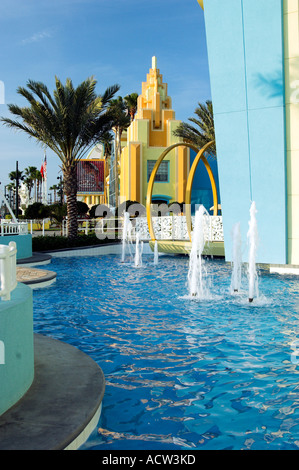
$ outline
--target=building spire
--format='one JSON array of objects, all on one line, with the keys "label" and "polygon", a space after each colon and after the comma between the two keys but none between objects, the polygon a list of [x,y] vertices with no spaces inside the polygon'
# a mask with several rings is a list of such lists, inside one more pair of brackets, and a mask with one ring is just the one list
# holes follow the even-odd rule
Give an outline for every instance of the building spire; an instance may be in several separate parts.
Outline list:
[{"label": "building spire", "polygon": [[[153,129],[160,129],[165,120],[169,120],[171,115],[171,119],[175,119],[174,112],[171,107],[172,106],[171,99],[167,93],[167,84],[163,83],[163,79],[162,75],[157,67],[157,60],[156,56],[152,56],[152,65],[147,76],[147,81],[142,83],[142,93],[138,98],[138,102],[136,118],[139,119],[148,119],[152,120],[152,125]],[[168,115],[163,112],[167,110],[170,114]],[[147,115],[147,110],[151,112]],[[144,118],[146,114],[148,117]]]}]

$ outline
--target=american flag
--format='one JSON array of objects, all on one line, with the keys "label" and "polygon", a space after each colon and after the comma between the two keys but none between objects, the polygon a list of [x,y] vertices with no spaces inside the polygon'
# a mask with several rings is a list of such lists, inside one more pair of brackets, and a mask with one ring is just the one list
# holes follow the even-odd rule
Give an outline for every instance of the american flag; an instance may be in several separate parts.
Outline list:
[{"label": "american flag", "polygon": [[42,176],[43,180],[46,177],[47,165],[46,155],[45,154],[44,160],[42,164],[40,172]]}]

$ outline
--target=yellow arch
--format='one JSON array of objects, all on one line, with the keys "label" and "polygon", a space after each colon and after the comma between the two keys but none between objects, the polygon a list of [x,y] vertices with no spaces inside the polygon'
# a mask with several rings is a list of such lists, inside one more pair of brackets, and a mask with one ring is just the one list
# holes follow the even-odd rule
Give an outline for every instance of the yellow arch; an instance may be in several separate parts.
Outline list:
[{"label": "yellow arch", "polygon": [[146,203],[147,219],[151,240],[155,242],[155,236],[151,213],[151,205],[153,188],[155,177],[161,163],[169,152],[175,148],[181,146],[190,148],[196,152],[197,154],[193,163],[188,177],[186,189],[186,218],[189,237],[191,242],[191,232],[192,228],[191,217],[191,194],[194,176],[199,161],[202,160],[208,172],[212,187],[214,208],[214,215],[218,215],[218,198],[216,184],[211,168],[207,160],[204,156],[204,152],[215,142],[212,141],[207,144],[199,151],[194,145],[187,143],[177,143],[172,145],[165,150],[158,159],[152,171],[148,185]]},{"label": "yellow arch", "polygon": [[214,141],[211,141],[204,146],[197,154],[194,160],[191,168],[189,174],[187,182],[185,202],[186,206],[186,219],[188,234],[191,242],[192,223],[191,218],[191,197],[193,182],[196,170],[200,160],[202,160],[207,170],[210,180],[212,188],[213,200],[213,214],[218,216],[218,196],[216,184],[214,176],[210,166],[204,154],[213,143],[214,145]]}]

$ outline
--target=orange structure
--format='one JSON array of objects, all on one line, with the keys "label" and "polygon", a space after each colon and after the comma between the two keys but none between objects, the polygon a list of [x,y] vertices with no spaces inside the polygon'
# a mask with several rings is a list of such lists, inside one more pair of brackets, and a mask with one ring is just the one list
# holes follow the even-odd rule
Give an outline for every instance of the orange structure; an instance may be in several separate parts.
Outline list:
[{"label": "orange structure", "polygon": [[[157,66],[157,58],[152,57],[152,66],[149,71],[146,82],[142,82],[142,91],[138,98],[137,112],[133,121],[127,131],[127,144],[122,151],[120,165],[120,202],[127,200],[133,200],[145,205],[149,178],[155,164],[162,152],[171,145],[179,143],[180,139],[174,136],[173,132],[181,122],[175,119],[175,112],[172,108],[172,101],[168,93],[168,88]],[[184,202],[187,181],[190,164],[190,150],[185,147],[178,147],[169,153],[157,172],[153,197],[153,201],[170,202]]]}]

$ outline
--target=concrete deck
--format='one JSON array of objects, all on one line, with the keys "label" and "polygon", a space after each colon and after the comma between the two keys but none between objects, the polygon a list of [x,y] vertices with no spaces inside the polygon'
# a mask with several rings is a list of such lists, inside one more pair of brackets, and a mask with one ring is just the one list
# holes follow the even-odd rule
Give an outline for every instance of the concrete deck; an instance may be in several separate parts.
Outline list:
[{"label": "concrete deck", "polygon": [[105,380],[101,368],[88,356],[78,349],[65,343],[40,335],[34,334],[35,360],[35,379],[30,389],[20,401],[0,417],[0,450],[50,450],[77,449],[84,443],[97,424],[100,415],[105,386]]},{"label": "concrete deck", "polygon": [[270,273],[275,273],[285,275],[294,275],[298,276],[299,274],[299,266],[297,265],[287,264],[283,265],[279,264],[271,264],[270,263],[269,268]]},{"label": "concrete deck", "polygon": [[17,281],[28,285],[33,288],[37,288],[44,287],[51,285],[52,283],[56,281],[57,274],[55,272],[46,270],[37,269],[31,268],[17,267]]},{"label": "concrete deck", "polygon": [[41,265],[50,264],[52,259],[51,255],[43,253],[33,253],[31,257],[27,258],[18,259],[17,261],[17,265],[20,266],[28,266],[26,267],[32,266],[36,266]]},{"label": "concrete deck", "polygon": [[[181,254],[189,255],[192,247],[192,243],[188,240],[157,240],[158,248],[159,253],[172,254],[176,255]],[[203,255],[210,256],[219,257],[223,258],[225,255],[224,242],[211,241],[206,243],[203,251]],[[155,241],[149,241],[149,245],[152,251],[154,251]]]}]

